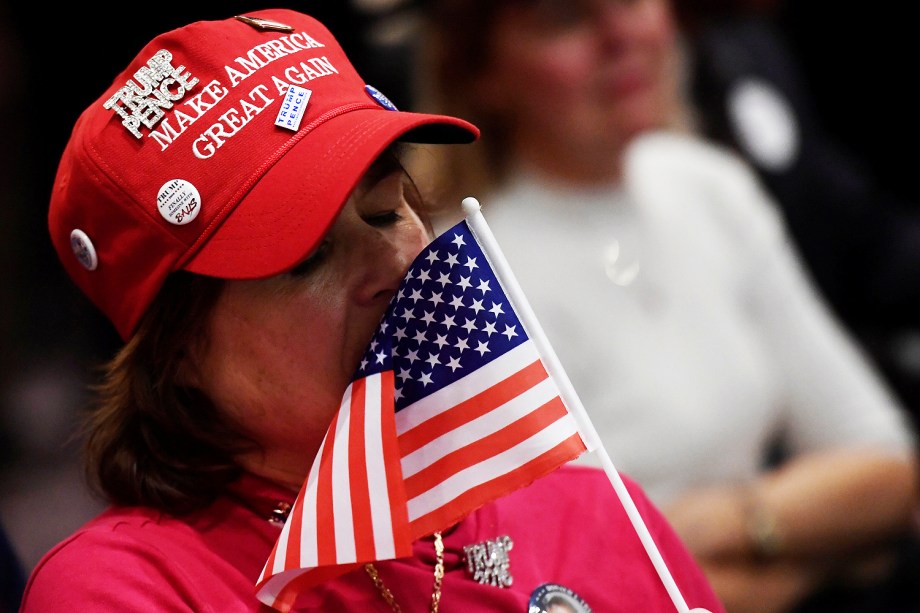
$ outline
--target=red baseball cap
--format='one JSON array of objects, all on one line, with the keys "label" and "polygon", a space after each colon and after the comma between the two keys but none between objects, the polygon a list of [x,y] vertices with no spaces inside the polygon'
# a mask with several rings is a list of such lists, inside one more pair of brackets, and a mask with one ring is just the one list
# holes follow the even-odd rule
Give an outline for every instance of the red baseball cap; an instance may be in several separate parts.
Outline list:
[{"label": "red baseball cap", "polygon": [[129,338],[170,272],[181,270],[227,279],[264,278],[292,268],[316,247],[369,165],[396,140],[424,143],[465,143],[479,137],[476,126],[452,117],[398,111],[383,94],[363,82],[330,32],[314,18],[291,10],[271,9],[218,21],[199,21],[158,36],[145,47],[102,96],[80,115],[60,162],[50,202],[49,225],[52,241],[65,269],[84,293],[105,313],[125,341]]}]

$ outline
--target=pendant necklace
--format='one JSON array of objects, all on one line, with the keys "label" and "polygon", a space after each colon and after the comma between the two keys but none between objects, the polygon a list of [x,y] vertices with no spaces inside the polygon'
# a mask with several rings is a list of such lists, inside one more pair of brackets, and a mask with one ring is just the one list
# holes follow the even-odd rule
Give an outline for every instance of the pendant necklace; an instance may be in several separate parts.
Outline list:
[{"label": "pendant necklace", "polygon": [[[434,571],[434,584],[431,602],[431,613],[437,613],[439,606],[441,595],[441,586],[444,574],[444,547],[441,532],[434,532],[434,544],[436,556],[436,563]],[[365,570],[384,599],[390,606],[394,613],[401,613],[401,609],[395,599],[391,591],[384,583],[373,563],[369,563],[364,565]]]}]

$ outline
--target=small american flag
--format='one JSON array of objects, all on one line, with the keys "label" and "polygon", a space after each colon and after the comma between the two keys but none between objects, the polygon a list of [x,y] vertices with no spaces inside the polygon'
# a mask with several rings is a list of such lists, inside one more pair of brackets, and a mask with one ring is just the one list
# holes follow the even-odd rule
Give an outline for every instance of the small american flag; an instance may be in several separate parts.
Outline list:
[{"label": "small american flag", "polygon": [[586,451],[586,446],[551,377],[466,221],[461,222],[434,240],[412,264],[369,345],[258,583],[260,601],[284,612],[290,609],[300,592],[363,563],[411,555],[411,541],[448,527],[482,505],[528,484]]}]

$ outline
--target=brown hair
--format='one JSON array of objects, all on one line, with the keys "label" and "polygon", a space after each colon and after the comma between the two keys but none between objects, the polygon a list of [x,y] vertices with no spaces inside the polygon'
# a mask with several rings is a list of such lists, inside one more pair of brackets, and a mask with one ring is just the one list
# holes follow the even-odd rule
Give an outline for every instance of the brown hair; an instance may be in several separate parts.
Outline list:
[{"label": "brown hair", "polygon": [[508,156],[507,123],[476,104],[476,96],[471,94],[478,75],[491,56],[490,44],[496,15],[506,5],[520,0],[433,0],[424,4],[424,26],[421,30],[421,44],[413,77],[417,110],[444,113],[467,119],[481,129],[484,138],[463,147],[453,147],[443,153],[439,152],[436,161],[431,155],[415,163],[428,167],[424,177],[437,177],[438,191],[430,185],[420,185],[427,198],[436,207],[458,204],[461,197],[477,194],[494,186],[503,177]]},{"label": "brown hair", "polygon": [[230,422],[200,391],[179,384],[179,374],[194,347],[204,347],[207,320],[224,286],[223,280],[179,272],[169,277],[145,316],[137,332],[105,367],[102,383],[95,388],[98,400],[85,423],[85,469],[91,485],[111,503],[122,505],[144,505],[179,514],[204,506],[242,472],[233,459],[235,455],[254,446],[239,426]]}]

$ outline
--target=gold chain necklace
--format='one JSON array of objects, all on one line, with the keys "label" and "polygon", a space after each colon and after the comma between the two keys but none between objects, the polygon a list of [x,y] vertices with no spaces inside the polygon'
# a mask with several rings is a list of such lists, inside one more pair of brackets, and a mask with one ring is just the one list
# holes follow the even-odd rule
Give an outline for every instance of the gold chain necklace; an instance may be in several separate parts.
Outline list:
[{"label": "gold chain necklace", "polygon": [[[444,574],[444,548],[441,532],[434,532],[434,544],[436,556],[436,563],[434,571],[434,584],[431,603],[431,613],[437,613],[439,606],[441,595],[441,586]],[[401,613],[401,609],[395,599],[392,593],[384,583],[376,568],[372,563],[364,564],[365,570],[384,599],[395,613]]]}]

